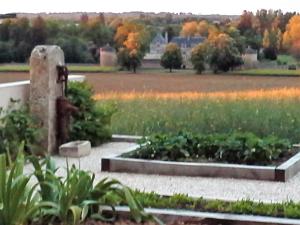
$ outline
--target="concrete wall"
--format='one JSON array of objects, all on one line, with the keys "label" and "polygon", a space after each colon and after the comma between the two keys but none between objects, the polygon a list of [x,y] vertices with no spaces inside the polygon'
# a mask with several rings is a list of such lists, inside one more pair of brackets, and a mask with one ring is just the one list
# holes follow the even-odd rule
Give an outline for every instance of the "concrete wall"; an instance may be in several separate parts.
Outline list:
[{"label": "concrete wall", "polygon": [[[21,104],[26,104],[29,100],[30,85],[30,81],[28,79],[27,81],[23,81],[6,83],[1,83],[0,86],[0,108],[6,108],[8,107],[10,103],[10,99],[19,100]],[[85,76],[79,75],[70,75],[69,78],[70,81],[77,81],[81,82],[85,80]]]}]

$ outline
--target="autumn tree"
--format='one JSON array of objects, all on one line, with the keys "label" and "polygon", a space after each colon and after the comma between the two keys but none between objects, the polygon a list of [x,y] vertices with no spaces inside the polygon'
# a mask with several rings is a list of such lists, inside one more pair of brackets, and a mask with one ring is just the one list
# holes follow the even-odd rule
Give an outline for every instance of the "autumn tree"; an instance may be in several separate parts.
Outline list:
[{"label": "autumn tree", "polygon": [[286,31],[283,36],[283,44],[284,48],[291,52],[295,57],[300,58],[300,31],[300,17],[298,14],[297,16],[293,16],[290,20],[286,28]]},{"label": "autumn tree", "polygon": [[198,32],[198,23],[195,21],[190,21],[192,22],[187,22],[183,24],[181,32],[181,35],[185,37],[191,37],[195,36]]},{"label": "autumn tree", "polygon": [[150,37],[149,33],[145,27],[141,24],[136,23],[132,22],[125,22],[124,24],[118,27],[114,38],[117,48],[124,47],[126,47],[126,43],[127,43],[132,40],[127,39],[131,39],[134,34],[136,36],[135,40],[139,43],[135,43],[140,47],[137,50],[141,52],[141,55],[144,55],[147,50],[149,46],[150,41]]},{"label": "autumn tree", "polygon": [[254,16],[252,12],[249,12],[245,10],[241,16],[240,15],[239,21],[237,25],[237,27],[240,31],[242,35],[243,34],[247,31],[251,30],[253,26],[253,22]]},{"label": "autumn tree", "polygon": [[209,40],[208,40],[207,44],[208,54],[208,62],[210,66],[210,67],[216,74],[219,70],[220,71],[226,72],[238,66],[242,65],[243,61],[240,53],[233,38],[232,39],[229,35],[222,33],[213,39]]},{"label": "autumn tree", "polygon": [[198,34],[204,37],[207,37],[208,35],[209,25],[207,21],[203,20],[201,21],[200,21],[197,27],[197,30]]},{"label": "autumn tree", "polygon": [[174,43],[169,43],[166,47],[165,51],[161,58],[161,64],[164,68],[168,68],[171,73],[172,71],[172,69],[175,68],[180,68],[182,64],[182,56],[180,48]]},{"label": "autumn tree", "polygon": [[277,55],[279,50],[280,50],[281,42],[282,36],[281,38],[281,33],[280,29],[274,29],[270,31],[266,30],[265,30],[262,44],[264,49],[263,52],[264,52],[264,56],[266,59],[275,60],[277,59]]}]

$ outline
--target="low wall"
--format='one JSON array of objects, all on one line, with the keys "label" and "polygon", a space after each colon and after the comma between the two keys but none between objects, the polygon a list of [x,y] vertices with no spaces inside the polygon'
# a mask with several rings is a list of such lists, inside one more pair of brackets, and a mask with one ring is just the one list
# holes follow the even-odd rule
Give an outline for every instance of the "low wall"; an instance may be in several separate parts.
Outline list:
[{"label": "low wall", "polygon": [[[8,107],[10,103],[10,99],[19,100],[21,104],[26,104],[29,100],[30,84],[30,80],[25,80],[27,81],[12,82],[8,83],[1,83],[0,86],[0,108],[4,109]],[[69,77],[69,81],[77,81],[81,82],[85,80],[85,76],[81,75],[70,75]]]}]

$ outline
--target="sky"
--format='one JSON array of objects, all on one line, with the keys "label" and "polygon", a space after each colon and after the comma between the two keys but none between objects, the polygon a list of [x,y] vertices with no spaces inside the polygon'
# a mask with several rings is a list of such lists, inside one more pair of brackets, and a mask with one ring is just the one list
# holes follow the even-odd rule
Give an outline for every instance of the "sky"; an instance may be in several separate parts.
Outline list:
[{"label": "sky", "polygon": [[256,11],[258,9],[282,9],[284,12],[289,11],[295,11],[300,12],[300,0],[173,0],[169,1],[165,0],[91,0],[0,0],[0,13],[23,12],[29,12],[33,13],[42,12],[124,12],[133,11],[156,12],[190,12],[196,14],[240,14],[244,9],[252,11]]}]

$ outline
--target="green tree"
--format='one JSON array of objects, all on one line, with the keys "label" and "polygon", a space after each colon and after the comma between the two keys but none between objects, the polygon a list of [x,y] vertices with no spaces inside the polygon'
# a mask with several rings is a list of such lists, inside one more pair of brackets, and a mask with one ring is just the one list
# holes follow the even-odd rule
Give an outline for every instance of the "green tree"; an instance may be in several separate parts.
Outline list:
[{"label": "green tree", "polygon": [[205,63],[207,59],[207,46],[203,43],[201,44],[200,44],[193,49],[192,52],[191,60],[194,68],[197,72],[199,74],[201,74],[205,69]]},{"label": "green tree", "polygon": [[11,48],[12,50],[12,45],[8,42],[6,42],[0,41],[0,63],[4,63],[11,62],[12,60],[13,54]]},{"label": "green tree", "polygon": [[127,48],[120,48],[117,55],[118,60],[118,64],[124,69],[124,68],[128,70],[128,71],[132,69],[134,73],[136,73],[136,69],[141,65],[141,61],[142,57],[140,53],[135,49],[131,50]]},{"label": "green tree", "polygon": [[207,43],[208,55],[209,55],[208,60],[211,69],[216,73],[219,71],[227,72],[231,69],[232,70],[236,67],[242,65],[243,63],[240,52],[239,51],[234,40],[229,35],[222,33],[215,38]]},{"label": "green tree", "polygon": [[161,58],[161,64],[164,68],[168,68],[170,71],[171,73],[173,68],[180,68],[182,64],[182,56],[180,48],[174,43],[169,43],[166,47],[165,51]]},{"label": "green tree", "polygon": [[41,16],[38,16],[38,17],[34,19],[32,23],[31,34],[31,42],[32,46],[43,44],[45,44],[47,39],[47,35],[46,24],[44,20]]}]

